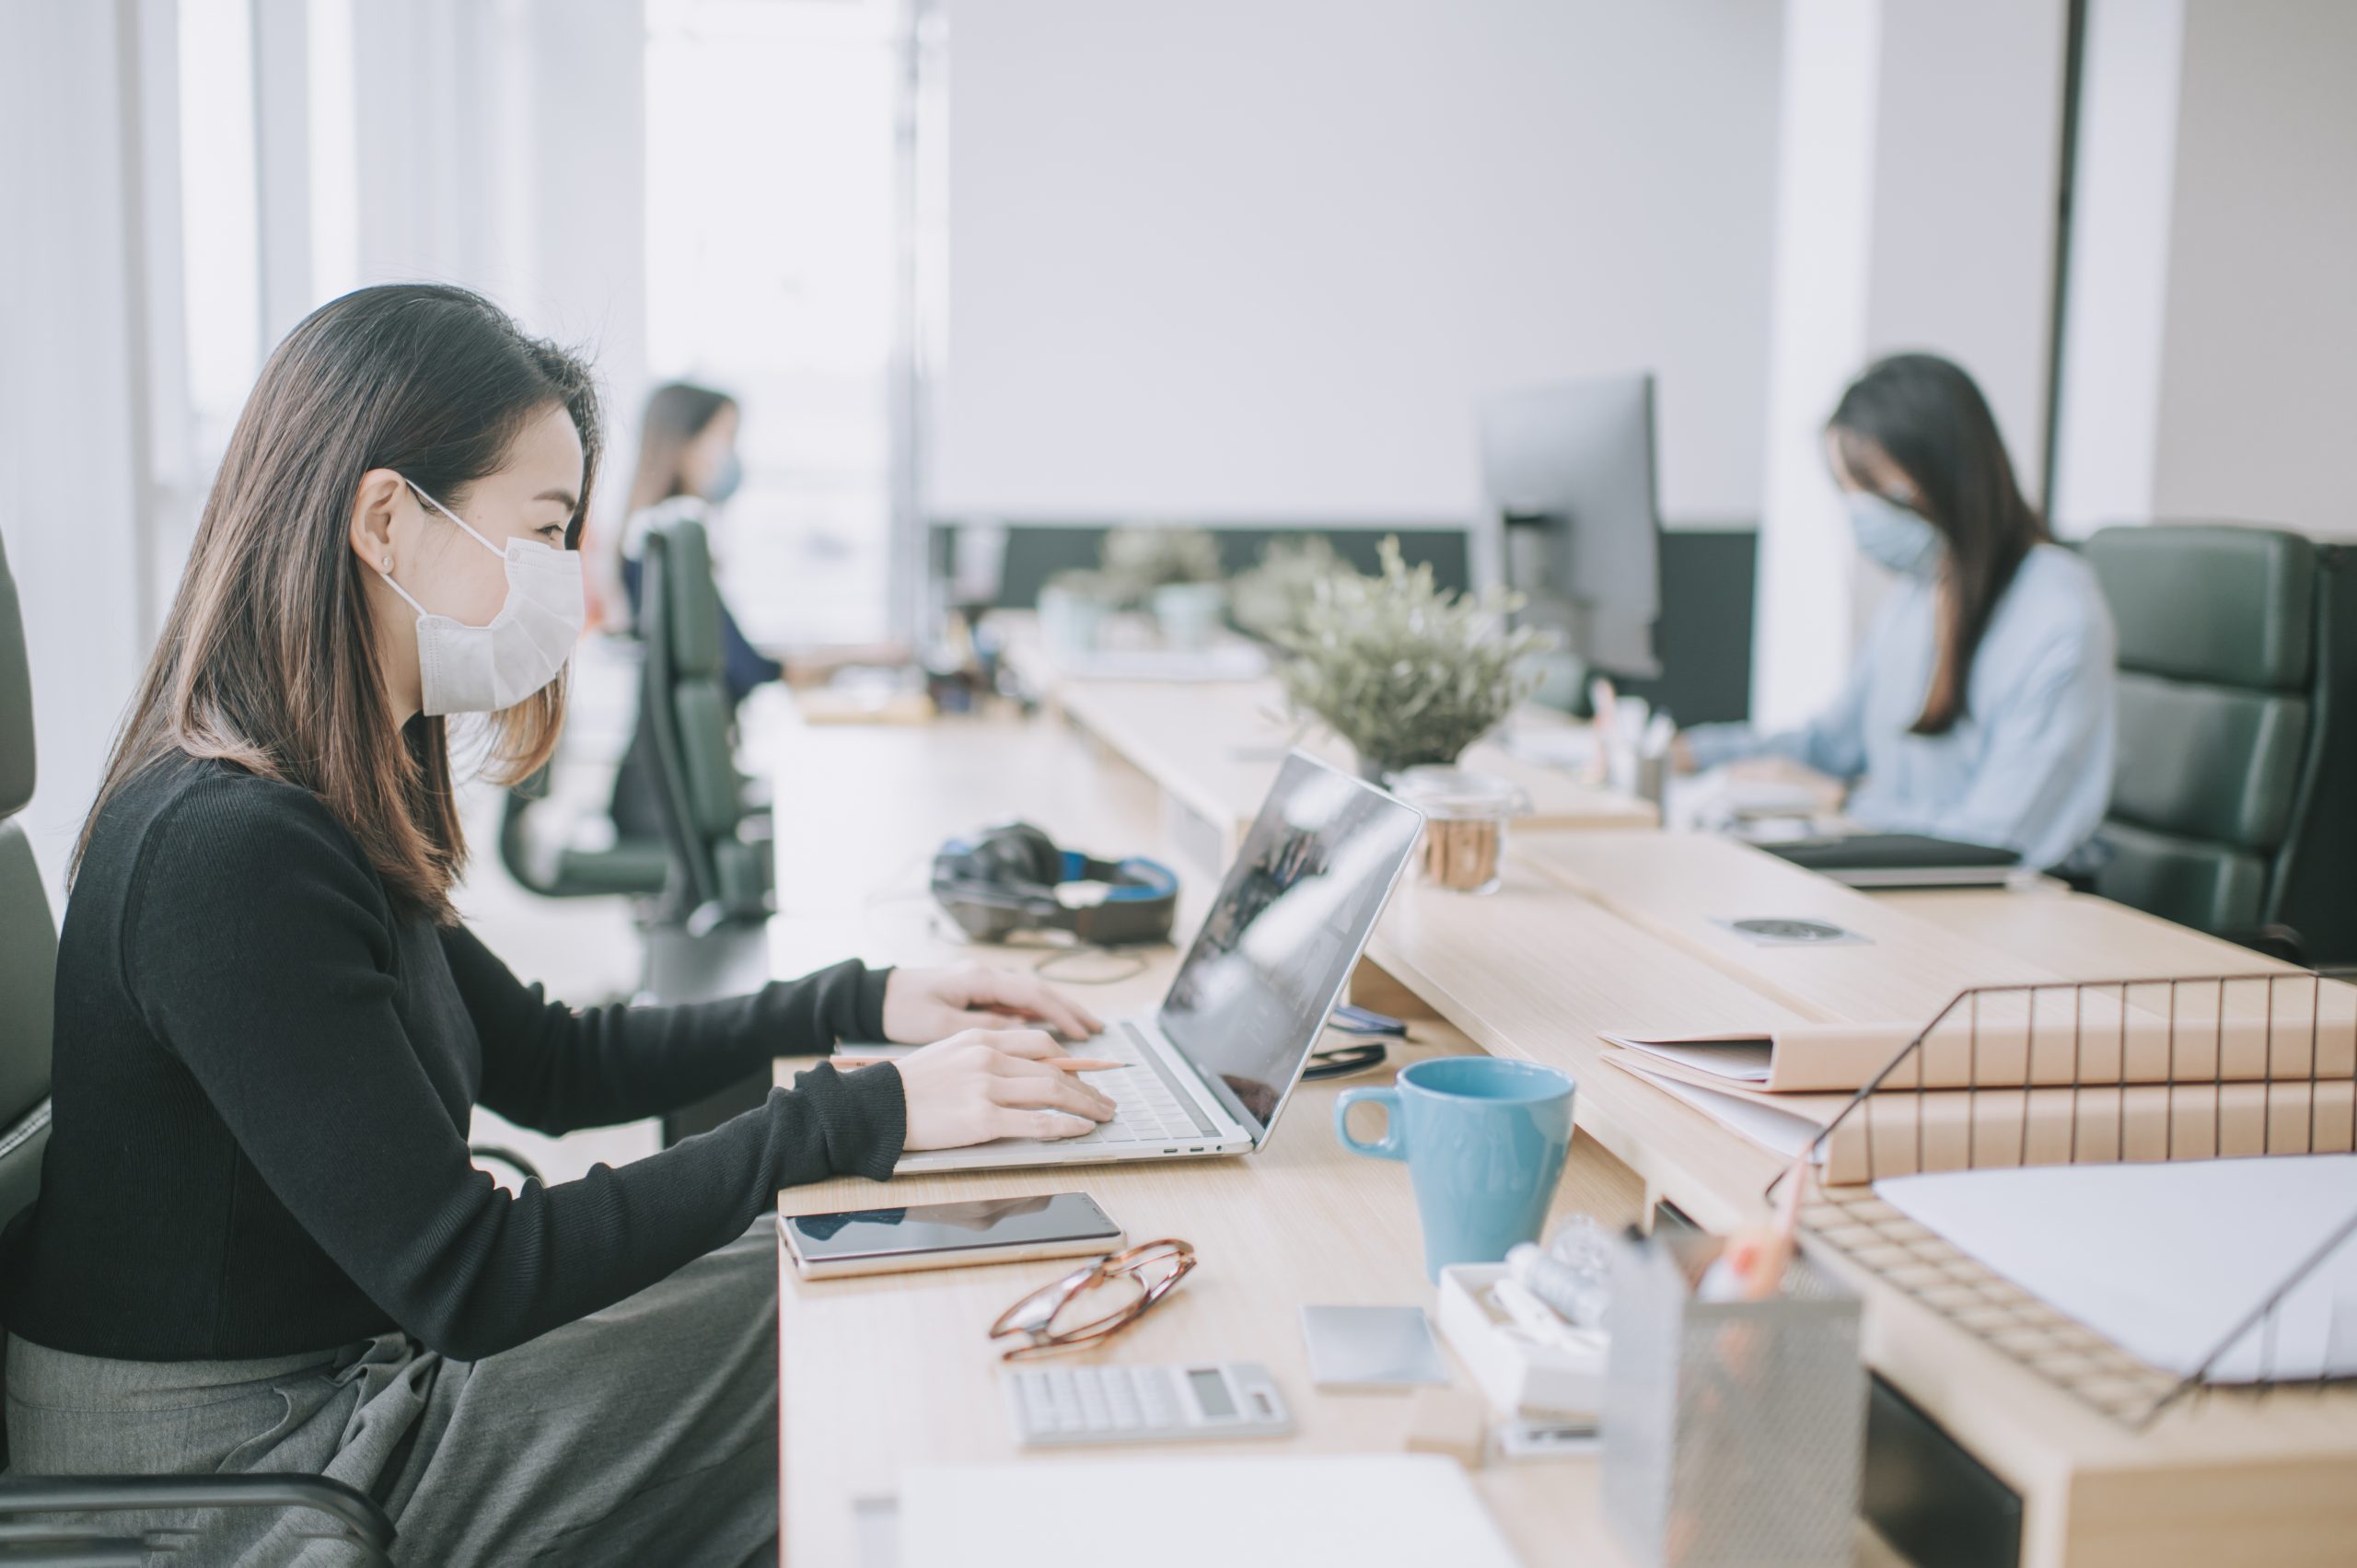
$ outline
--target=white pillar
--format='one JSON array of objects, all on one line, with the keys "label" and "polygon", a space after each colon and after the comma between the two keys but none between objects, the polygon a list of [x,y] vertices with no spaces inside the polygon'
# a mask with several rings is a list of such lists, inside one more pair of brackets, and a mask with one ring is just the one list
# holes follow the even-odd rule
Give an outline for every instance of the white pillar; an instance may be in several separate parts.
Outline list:
[{"label": "white pillar", "polygon": [[[607,415],[608,453],[598,499],[599,527],[618,528],[623,511],[639,409],[647,389],[646,233],[644,82],[646,28],[643,0],[533,0],[528,35],[538,134],[531,145],[529,287],[512,301],[531,330],[586,351],[595,360]],[[759,149],[736,149],[758,166]]]},{"label": "white pillar", "polygon": [[2073,181],[2073,216],[2062,327],[2052,521],[2062,537],[2080,538],[2108,523],[2143,520],[2153,513],[2185,15],[2184,0],[2093,0],[2087,14]]},{"label": "white pillar", "polygon": [[1770,365],[1768,476],[1761,527],[1753,702],[1755,722],[1780,726],[1803,719],[1829,695],[1848,667],[1873,587],[1857,563],[1821,454],[1821,428],[1845,382],[1875,355],[1913,347],[1945,354],[1970,370],[1990,398],[2026,488],[2036,498],[2042,464],[2066,19],[2065,0],[1992,0],[1959,6],[1944,0],[1788,0]]}]

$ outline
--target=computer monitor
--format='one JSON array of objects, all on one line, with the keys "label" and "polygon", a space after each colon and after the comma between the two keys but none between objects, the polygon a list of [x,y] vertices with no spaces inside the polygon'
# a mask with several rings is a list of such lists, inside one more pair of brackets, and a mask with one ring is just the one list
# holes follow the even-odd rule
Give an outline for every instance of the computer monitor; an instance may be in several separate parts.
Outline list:
[{"label": "computer monitor", "polygon": [[1477,415],[1482,473],[1489,500],[1504,523],[1505,581],[1527,600],[1519,621],[1557,630],[1566,652],[1591,671],[1631,677],[1658,676],[1652,630],[1660,610],[1652,376],[1632,374],[1568,381],[1490,396],[1480,402]]}]

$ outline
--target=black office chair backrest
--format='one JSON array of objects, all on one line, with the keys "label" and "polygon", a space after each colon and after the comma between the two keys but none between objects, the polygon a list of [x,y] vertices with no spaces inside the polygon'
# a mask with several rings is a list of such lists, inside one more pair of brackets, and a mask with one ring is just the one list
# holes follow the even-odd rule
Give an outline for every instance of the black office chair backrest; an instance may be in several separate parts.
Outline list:
[{"label": "black office chair backrest", "polygon": [[4,552],[0,547],[0,1226],[29,1204],[37,1188],[41,1153],[47,1142],[56,933],[41,877],[17,817],[30,800],[35,778],[35,746],[28,660],[19,603]]},{"label": "black office chair backrest", "polygon": [[689,919],[696,925],[764,918],[769,909],[771,883],[767,845],[746,842],[745,781],[734,763],[733,711],[723,671],[719,600],[703,524],[692,516],[671,514],[654,522],[644,540],[639,628],[644,646],[642,701],[647,734],[654,743],[667,835],[680,871]]},{"label": "black office chair backrest", "polygon": [[2084,547],[2119,628],[2119,736],[2115,784],[2103,838],[2110,857],[2096,875],[2098,892],[2181,923],[2217,933],[2243,935],[2285,921],[2285,900],[2317,801],[2334,683],[2327,681],[2318,548],[2304,536],[2278,529],[2222,525],[2151,525],[2102,529]]},{"label": "black office chair backrest", "polygon": [[[42,880],[17,817],[29,803],[34,787],[36,753],[27,650],[19,600],[0,544],[0,1228],[15,1218],[35,1198],[50,1123],[49,1106],[56,934]],[[5,1426],[0,1424],[0,1468],[6,1463]]]}]

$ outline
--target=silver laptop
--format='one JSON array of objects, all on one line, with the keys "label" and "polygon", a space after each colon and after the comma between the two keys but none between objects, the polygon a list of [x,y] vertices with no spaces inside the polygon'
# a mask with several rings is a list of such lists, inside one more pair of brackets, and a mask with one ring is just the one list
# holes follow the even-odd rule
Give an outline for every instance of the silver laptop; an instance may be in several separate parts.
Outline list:
[{"label": "silver laptop", "polygon": [[1415,845],[1422,814],[1388,795],[1298,751],[1287,757],[1162,1003],[1151,1016],[1117,1020],[1077,1050],[1126,1064],[1087,1077],[1119,1107],[1117,1118],[1071,1140],[1014,1140],[903,1156],[895,1168],[909,1172],[1242,1155],[1262,1144],[1284,1107]]}]

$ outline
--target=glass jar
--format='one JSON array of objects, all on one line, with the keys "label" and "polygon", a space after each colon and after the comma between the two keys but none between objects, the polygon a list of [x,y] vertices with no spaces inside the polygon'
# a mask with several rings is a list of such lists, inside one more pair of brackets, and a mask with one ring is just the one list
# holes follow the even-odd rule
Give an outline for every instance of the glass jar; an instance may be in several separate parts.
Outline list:
[{"label": "glass jar", "polygon": [[1391,788],[1401,799],[1423,811],[1427,819],[1419,854],[1422,879],[1439,886],[1476,895],[1493,892],[1501,885],[1504,848],[1508,820],[1529,812],[1532,803],[1525,791],[1510,780],[1450,766],[1426,765],[1408,768],[1392,778]]}]

